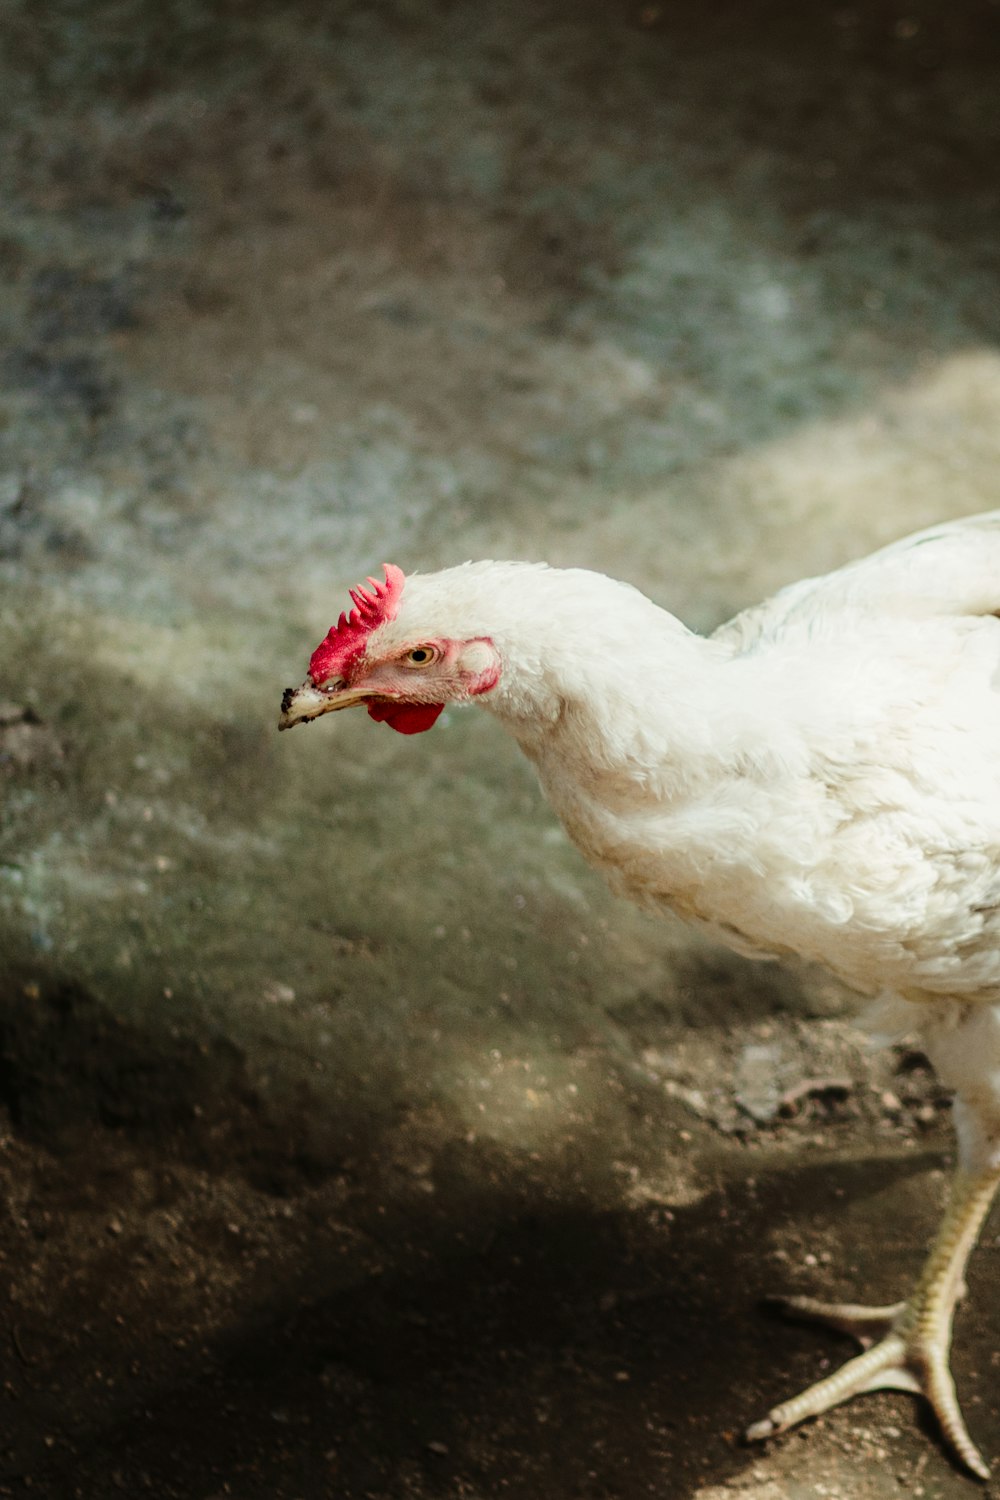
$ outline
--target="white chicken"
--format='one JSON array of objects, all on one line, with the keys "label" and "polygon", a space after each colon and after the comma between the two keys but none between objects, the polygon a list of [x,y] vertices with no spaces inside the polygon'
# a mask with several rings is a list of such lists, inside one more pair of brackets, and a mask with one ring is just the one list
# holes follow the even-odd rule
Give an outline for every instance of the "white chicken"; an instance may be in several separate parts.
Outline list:
[{"label": "white chicken", "polygon": [[404,734],[427,730],[447,702],[475,701],[495,715],[535,764],[545,793],[577,846],[617,890],[648,907],[675,911],[742,953],[763,957],[796,954],[820,963],[874,1001],[864,1021],[876,1034],[916,1036],[955,1097],[959,1155],[949,1203],[921,1277],[905,1301],[873,1308],[788,1298],[787,1307],[855,1335],[864,1351],[750,1428],[751,1439],[774,1435],[861,1392],[889,1386],[926,1396],[957,1456],[980,1478],[989,1474],[961,1416],[949,1367],[952,1317],[964,1289],[964,1271],[1000,1178],[1000,511],[923,531],[827,576],[799,582],[703,639],[631,587],[595,573],[511,562],[479,562],[414,577],[386,564],[386,583],[370,582],[312,655],[307,682],[282,698],[281,729],[357,703]]}]

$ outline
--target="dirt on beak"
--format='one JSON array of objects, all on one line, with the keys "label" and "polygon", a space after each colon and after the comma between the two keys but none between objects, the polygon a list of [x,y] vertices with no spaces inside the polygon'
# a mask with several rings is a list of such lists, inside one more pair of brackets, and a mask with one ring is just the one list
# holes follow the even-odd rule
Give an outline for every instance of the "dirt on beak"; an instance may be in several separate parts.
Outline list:
[{"label": "dirt on beak", "polygon": [[279,731],[292,728],[301,723],[309,723],[326,713],[354,706],[365,701],[364,694],[348,688],[339,690],[320,689],[307,679],[299,688],[285,688],[281,701],[281,711],[278,724]]}]

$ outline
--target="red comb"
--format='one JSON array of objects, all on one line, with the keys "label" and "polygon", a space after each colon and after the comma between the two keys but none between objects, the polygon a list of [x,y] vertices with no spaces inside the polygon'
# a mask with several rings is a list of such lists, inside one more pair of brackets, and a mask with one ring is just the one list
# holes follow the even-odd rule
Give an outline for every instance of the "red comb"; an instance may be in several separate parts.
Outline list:
[{"label": "red comb", "polygon": [[351,661],[363,648],[370,633],[379,626],[393,619],[398,612],[405,576],[400,568],[388,563],[384,565],[385,584],[368,577],[369,591],[359,586],[349,591],[354,606],[349,613],[342,612],[337,623],[315,650],[310,660],[309,674],[314,683],[320,683],[333,676],[343,675]]}]

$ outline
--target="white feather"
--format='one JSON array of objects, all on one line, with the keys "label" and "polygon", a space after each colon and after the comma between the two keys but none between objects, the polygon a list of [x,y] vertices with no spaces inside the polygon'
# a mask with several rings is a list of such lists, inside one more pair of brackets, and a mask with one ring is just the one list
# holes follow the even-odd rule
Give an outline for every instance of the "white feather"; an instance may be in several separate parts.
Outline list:
[{"label": "white feather", "polygon": [[1000,619],[1000,511],[922,532],[824,578],[803,580],[702,639],[632,588],[594,573],[515,563],[477,563],[407,580],[398,618],[378,632],[382,646],[426,636],[490,637],[504,669],[498,687],[478,699],[512,732],[537,767],[543,788],[574,841],[619,891],[649,907],[674,909],[740,951],[768,957],[790,952],[820,962],[857,990],[906,1001],[914,1028],[936,1052],[944,1076],[980,1109],[1000,1115]]}]

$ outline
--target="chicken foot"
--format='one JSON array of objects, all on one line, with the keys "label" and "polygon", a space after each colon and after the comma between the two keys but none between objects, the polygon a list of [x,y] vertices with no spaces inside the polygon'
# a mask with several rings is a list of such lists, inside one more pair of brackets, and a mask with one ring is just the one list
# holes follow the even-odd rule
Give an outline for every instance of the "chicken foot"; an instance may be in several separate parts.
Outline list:
[{"label": "chicken foot", "polygon": [[992,1168],[982,1173],[957,1172],[946,1212],[916,1288],[908,1301],[883,1307],[825,1303],[809,1297],[773,1298],[772,1303],[791,1315],[817,1321],[855,1338],[864,1351],[827,1377],[775,1408],[747,1430],[747,1439],[758,1440],[773,1436],[858,1394],[884,1388],[901,1390],[924,1396],[931,1405],[944,1436],[959,1459],[977,1478],[989,1479],[989,1469],[969,1435],[959,1407],[949,1364],[953,1314],[965,1290],[964,1271],[1000,1182],[1000,1171]]}]

